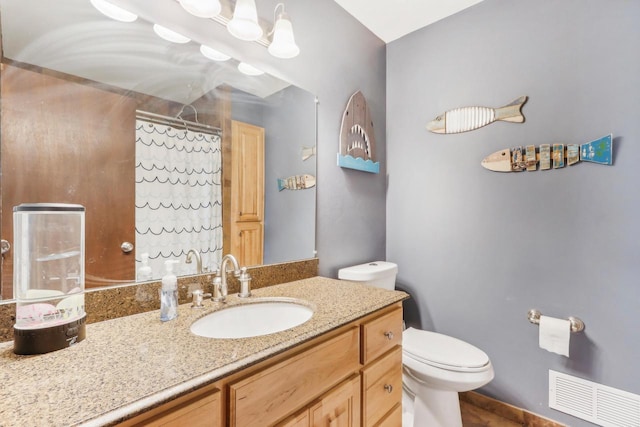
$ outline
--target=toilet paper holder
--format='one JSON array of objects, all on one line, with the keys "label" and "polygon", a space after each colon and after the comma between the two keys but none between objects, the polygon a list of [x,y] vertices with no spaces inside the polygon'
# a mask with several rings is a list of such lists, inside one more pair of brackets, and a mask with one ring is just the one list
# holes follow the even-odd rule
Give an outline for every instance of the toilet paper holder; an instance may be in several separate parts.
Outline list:
[{"label": "toilet paper holder", "polygon": [[[568,319],[570,323],[571,332],[574,333],[580,332],[584,330],[585,326],[584,322],[580,319],[571,315]],[[534,309],[530,309],[527,316],[530,322],[537,325],[540,323],[541,311]]]}]

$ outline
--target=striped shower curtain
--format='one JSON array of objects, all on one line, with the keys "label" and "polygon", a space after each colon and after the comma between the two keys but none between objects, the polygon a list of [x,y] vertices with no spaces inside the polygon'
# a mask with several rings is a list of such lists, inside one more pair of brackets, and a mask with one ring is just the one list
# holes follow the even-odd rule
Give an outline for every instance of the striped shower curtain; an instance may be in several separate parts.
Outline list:
[{"label": "striped shower curtain", "polygon": [[195,256],[191,264],[185,264],[186,253],[191,249],[199,250],[202,258],[202,266],[211,270],[217,268],[222,256],[221,137],[216,135],[175,128],[138,119],[136,125],[136,266],[138,272],[144,254],[148,254],[153,279],[160,279],[164,274],[164,260],[179,260],[173,270],[179,275],[196,273]]}]

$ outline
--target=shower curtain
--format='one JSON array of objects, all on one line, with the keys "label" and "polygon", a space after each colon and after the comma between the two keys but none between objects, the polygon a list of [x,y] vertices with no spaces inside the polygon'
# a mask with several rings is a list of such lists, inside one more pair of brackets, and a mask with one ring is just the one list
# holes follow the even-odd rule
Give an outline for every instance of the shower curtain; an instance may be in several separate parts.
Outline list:
[{"label": "shower curtain", "polygon": [[[221,137],[217,135],[182,129],[138,119],[136,123],[136,220],[136,272],[141,267],[144,254],[148,254],[148,264],[151,268],[153,279],[160,279],[165,273],[164,261],[177,260],[173,270],[177,275],[196,274],[196,259],[192,256],[192,264],[184,263],[189,249],[196,249],[201,255],[203,268],[216,269],[221,261],[222,249]],[[149,277],[140,277],[137,273],[137,280],[149,280]]]}]

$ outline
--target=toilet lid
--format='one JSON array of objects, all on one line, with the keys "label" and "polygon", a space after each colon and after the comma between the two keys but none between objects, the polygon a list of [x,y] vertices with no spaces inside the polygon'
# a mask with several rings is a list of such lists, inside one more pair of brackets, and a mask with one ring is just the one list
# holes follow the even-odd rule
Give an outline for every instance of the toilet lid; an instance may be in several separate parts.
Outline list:
[{"label": "toilet lid", "polygon": [[485,366],[489,363],[489,359],[486,353],[474,346],[461,340],[445,335],[433,332],[415,329],[416,328],[409,328],[403,332],[403,351],[415,359],[428,364],[440,365],[444,367],[457,368],[479,368]]}]

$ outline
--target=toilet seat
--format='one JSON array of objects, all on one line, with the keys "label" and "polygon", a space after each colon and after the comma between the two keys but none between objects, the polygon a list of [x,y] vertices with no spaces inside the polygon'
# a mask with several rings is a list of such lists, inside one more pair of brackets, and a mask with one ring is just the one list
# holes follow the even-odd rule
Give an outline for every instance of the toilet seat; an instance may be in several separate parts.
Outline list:
[{"label": "toilet seat", "polygon": [[474,346],[461,340],[445,335],[429,331],[420,330],[413,328],[409,328],[403,332],[403,352],[405,357],[409,357],[419,362],[450,371],[465,372],[479,372],[490,368],[490,360],[486,353]]}]

